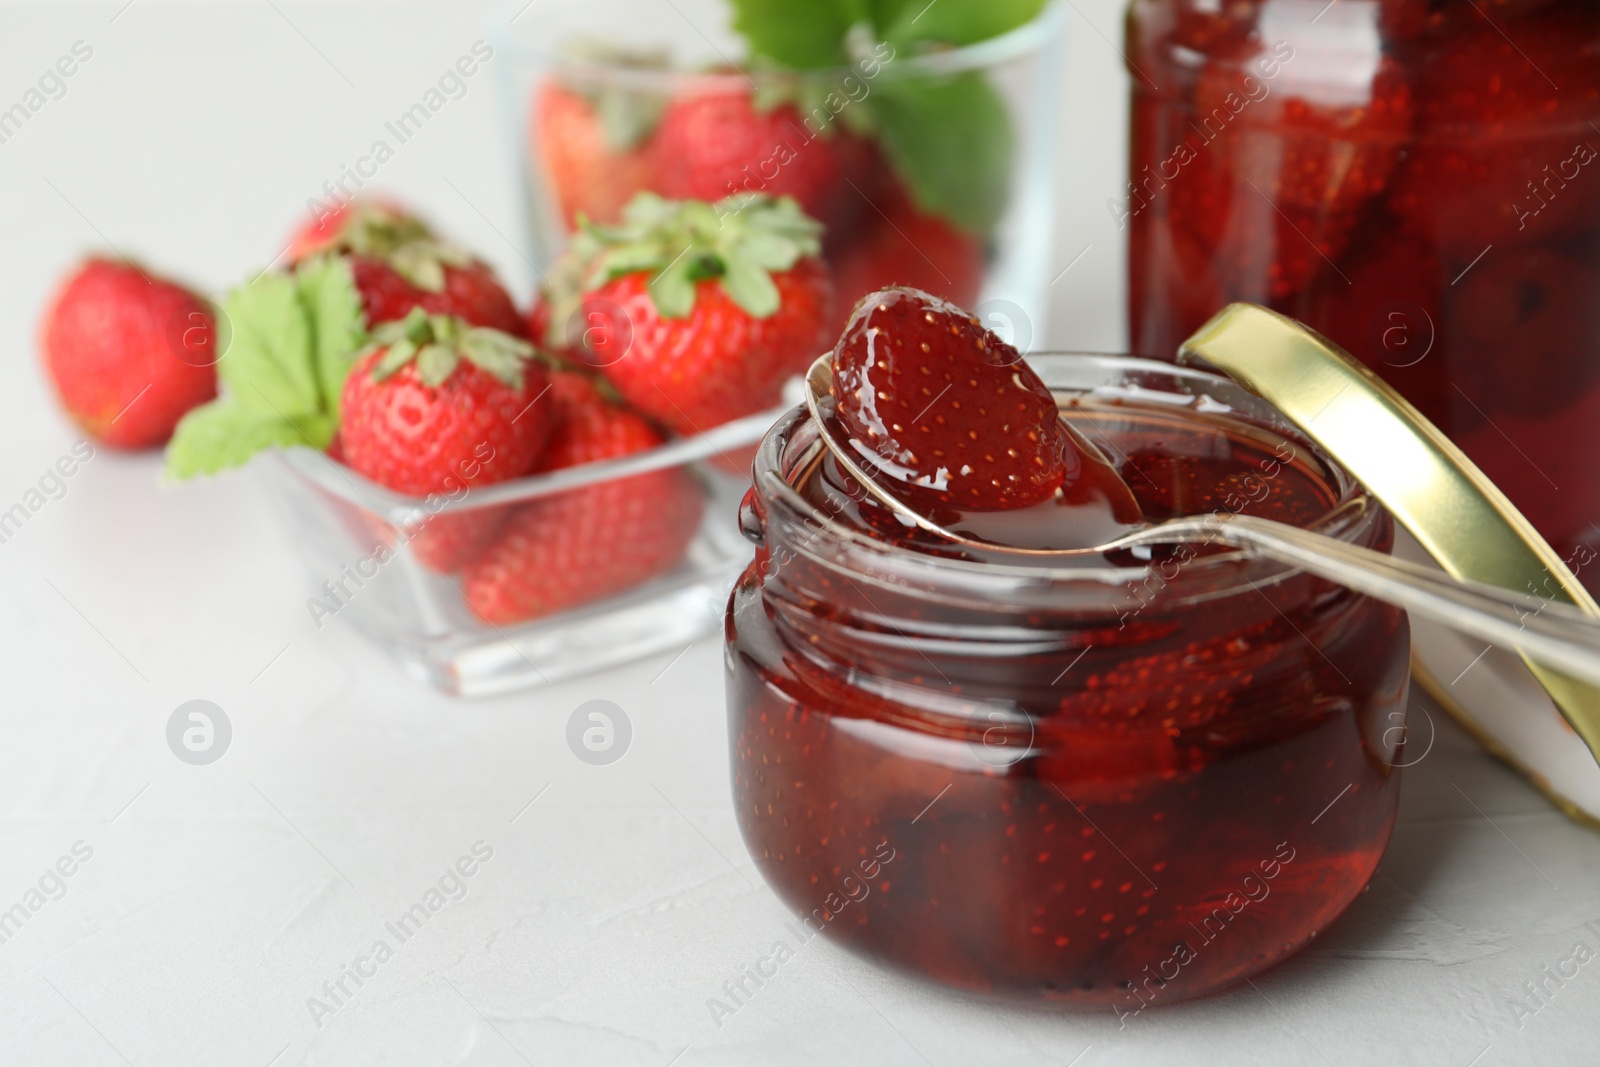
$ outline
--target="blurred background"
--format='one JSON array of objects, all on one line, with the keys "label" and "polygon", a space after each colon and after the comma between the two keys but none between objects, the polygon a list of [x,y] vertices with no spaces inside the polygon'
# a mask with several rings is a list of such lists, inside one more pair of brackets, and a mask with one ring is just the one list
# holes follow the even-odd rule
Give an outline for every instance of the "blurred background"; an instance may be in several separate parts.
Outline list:
[{"label": "blurred background", "polygon": [[[791,930],[745,854],[729,805],[720,644],[712,638],[612,673],[492,701],[457,703],[407,679],[349,629],[307,625],[308,583],[254,477],[161,489],[159,455],[101,452],[0,551],[0,912],[66,855],[82,860],[62,891],[0,944],[0,1061],[31,1064],[760,1063],[1284,1063],[1406,1062],[1456,1064],[1575,1062],[1595,1037],[1583,985],[1544,1001],[1522,991],[1586,934],[1599,865],[1590,838],[1434,711],[1418,721],[1427,757],[1411,770],[1395,847],[1362,906],[1314,947],[1252,986],[1119,1027],[1117,1021],[982,1004],[895,978],[826,945],[804,946],[755,1008],[718,1023],[705,1004]],[[47,294],[85,252],[110,250],[212,294],[249,279],[284,252],[289,233],[394,120],[485,37],[486,3],[111,0],[0,5],[0,115],[67,54],[77,70],[0,145],[0,510],[21,497],[81,436],[58,410],[38,366],[35,331]],[[1128,107],[1120,2],[1069,0],[1055,160],[1048,322],[1033,347],[1117,351],[1127,346],[1125,234],[1108,205],[1126,183]],[[365,184],[409,203],[495,265],[521,304],[533,294],[514,161],[491,61]],[[481,869],[424,932],[330,1018],[309,1010],[401,913],[468,855]],[[632,750],[614,770],[580,763],[564,738],[569,712],[598,699],[633,716]],[[164,730],[176,706],[212,700],[232,718],[233,748],[211,769],[174,760]]]}]

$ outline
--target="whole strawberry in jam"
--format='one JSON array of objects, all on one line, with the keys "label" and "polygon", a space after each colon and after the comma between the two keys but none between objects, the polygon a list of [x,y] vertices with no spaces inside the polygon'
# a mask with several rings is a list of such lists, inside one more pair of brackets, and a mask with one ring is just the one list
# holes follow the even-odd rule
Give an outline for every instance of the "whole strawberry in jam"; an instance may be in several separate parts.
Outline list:
[{"label": "whole strawberry in jam", "polygon": [[1565,237],[1577,229],[1593,226],[1600,210],[1599,137],[1589,123],[1600,104],[1600,11],[1589,5],[1564,4],[1516,22],[1512,39],[1485,22],[1420,44],[1413,60],[1418,99],[1418,138],[1395,175],[1387,200],[1396,214],[1439,246],[1458,272],[1490,245]]},{"label": "whole strawberry in jam", "polygon": [[1252,280],[1266,279],[1265,292],[1251,294],[1256,300],[1281,299],[1299,293],[1327,262],[1342,253],[1365,205],[1385,189],[1413,123],[1414,99],[1403,67],[1388,56],[1364,67],[1352,57],[1349,85],[1339,94],[1308,78],[1297,84],[1293,50],[1280,45],[1255,50],[1257,71],[1262,62],[1277,62],[1276,85],[1230,56],[1210,61],[1200,73],[1195,93],[1197,115],[1191,144],[1197,153],[1173,179],[1173,210],[1213,251],[1216,268],[1225,285],[1237,293]]},{"label": "whole strawberry in jam", "polygon": [[859,304],[833,354],[833,394],[837,421],[860,460],[878,475],[878,483],[913,506],[971,512],[1016,510],[1055,500],[1072,504],[1087,496],[1103,496],[1130,521],[1137,521],[1137,504],[1110,464],[1086,449],[1062,421],[1054,396],[1016,350],[958,307],[916,289],[889,289],[870,295]]},{"label": "whole strawberry in jam", "polygon": [[[462,593],[475,615],[495,625],[544,616],[617,593],[677,566],[699,526],[705,500],[700,487],[679,467],[598,483],[529,502],[514,511],[495,543],[462,574]],[[604,385],[581,371],[555,370],[547,402],[555,428],[535,470],[555,471],[647,451],[665,443],[661,432],[617,402]]]},{"label": "whole strawberry in jam", "polygon": [[393,205],[353,200],[321,215],[295,233],[289,249],[292,264],[315,255],[331,255],[347,260],[370,325],[404,319],[415,306],[429,314],[461,318],[471,325],[488,327],[518,336],[524,334],[524,320],[490,267],[467,253],[439,240],[422,220]]},{"label": "whole strawberry in jam", "polygon": [[832,288],[827,268],[819,258],[821,226],[802,213],[794,200],[745,195],[716,202],[669,201],[646,192],[631,202],[619,226],[587,226],[550,277],[579,280],[576,286],[552,295],[549,322],[583,325],[577,340],[586,343],[586,358],[601,369],[625,400],[643,413],[678,433],[696,433],[778,404],[784,381],[806,367],[821,347],[831,308]]},{"label": "whole strawberry in jam", "polygon": [[[339,440],[346,464],[385,487],[413,496],[466,493],[474,486],[504,481],[529,473],[550,431],[550,415],[538,402],[550,381],[529,344],[506,334],[441,316],[430,316],[417,309],[400,322],[375,329],[371,348],[354,365],[344,387]],[[496,508],[435,515],[418,529],[411,544],[425,564],[439,571],[457,570],[494,534],[503,515]]]},{"label": "whole strawberry in jam", "polygon": [[211,308],[191,292],[127,263],[92,258],[64,283],[43,317],[41,340],[45,367],[68,415],[96,440],[116,448],[137,449],[162,444],[187,412],[216,396],[216,330]]}]

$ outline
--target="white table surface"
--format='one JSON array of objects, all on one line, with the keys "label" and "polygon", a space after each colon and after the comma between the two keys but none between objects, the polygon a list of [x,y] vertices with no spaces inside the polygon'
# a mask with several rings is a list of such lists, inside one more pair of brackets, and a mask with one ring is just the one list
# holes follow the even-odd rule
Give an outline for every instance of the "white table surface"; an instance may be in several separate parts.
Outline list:
[{"label": "white table surface", "polygon": [[[705,1002],[786,933],[785,912],[754,871],[730,812],[720,648],[713,640],[609,674],[483,703],[454,702],[409,682],[337,621],[316,632],[303,605],[310,590],[251,474],[175,491],[158,488],[156,457],[101,454],[0,550],[0,910],[18,901],[79,840],[94,853],[0,950],[0,1064],[63,1064],[765,1064],[1541,1064],[1597,1062],[1600,963],[1592,962],[1541,1003],[1525,989],[1582,943],[1600,953],[1600,837],[1574,826],[1441,718],[1432,751],[1409,773],[1395,842],[1370,891],[1313,948],[1240,990],[1130,1021],[980,1003],[886,974],[819,939],[803,947],[746,1005],[716,1026]],[[0,153],[0,510],[19,498],[76,439],[37,374],[33,336],[39,307],[53,281],[81,251],[109,245],[213,290],[242,280],[276,252],[305,202],[482,33],[480,7],[245,1],[206,3],[0,5],[0,109],[80,39],[94,56]],[[1119,15],[1109,0],[1082,1],[1073,16],[1072,103],[1062,135],[1060,265],[1091,249],[1056,289],[1052,343],[1092,349],[1118,346],[1121,252],[1104,200],[1118,192],[1123,116]],[[488,255],[526,292],[530,273],[510,246],[513,197],[491,84],[481,78],[385,167],[380,180]],[[494,850],[467,887],[319,1027],[306,1004],[478,840]],[[617,702],[635,723],[632,750],[609,768],[581,764],[563,741],[568,714],[596,697]],[[165,746],[165,724],[177,704],[200,697],[224,707],[235,727],[231,750],[210,767],[184,765]]]}]

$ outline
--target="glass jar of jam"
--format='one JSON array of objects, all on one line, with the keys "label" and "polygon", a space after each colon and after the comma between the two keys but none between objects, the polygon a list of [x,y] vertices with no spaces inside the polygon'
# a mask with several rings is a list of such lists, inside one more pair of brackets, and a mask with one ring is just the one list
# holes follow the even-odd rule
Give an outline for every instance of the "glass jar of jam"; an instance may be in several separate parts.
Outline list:
[{"label": "glass jar of jam", "polygon": [[[1311,941],[1362,892],[1386,847],[1396,813],[1408,683],[1409,633],[1404,613],[1287,567],[1195,545],[1033,566],[909,535],[822,455],[815,424],[800,410],[777,424],[764,442],[741,522],[757,553],[731,595],[726,621],[730,739],[736,810],[745,842],[770,885],[809,927],[877,960],[968,990],[1130,1012],[1204,993],[1252,975]],[[1111,456],[1150,520],[1217,510],[1262,515],[1384,551],[1394,530],[1386,513],[1347,475],[1261,401],[1220,376],[1128,357],[1055,355],[1029,358],[1071,419]]]},{"label": "glass jar of jam", "polygon": [[1338,342],[1397,388],[1467,453],[1565,557],[1600,545],[1600,482],[1589,472],[1600,449],[1600,4],[1585,0],[1133,0],[1127,25],[1132,85],[1131,182],[1109,208],[1130,239],[1131,345],[1135,352],[1166,355],[1226,302],[1248,299],[1299,319]]}]

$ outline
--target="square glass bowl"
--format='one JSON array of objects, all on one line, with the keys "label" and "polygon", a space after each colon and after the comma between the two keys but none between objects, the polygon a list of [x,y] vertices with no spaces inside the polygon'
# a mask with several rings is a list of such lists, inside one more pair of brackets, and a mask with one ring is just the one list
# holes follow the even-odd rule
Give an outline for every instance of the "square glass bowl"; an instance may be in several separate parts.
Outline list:
[{"label": "square glass bowl", "polygon": [[[481,697],[547,683],[681,647],[721,626],[728,588],[750,559],[750,547],[740,534],[736,513],[749,483],[747,456],[786,407],[750,416],[643,453],[418,500],[389,491],[318,451],[295,449],[274,453],[266,467],[314,590],[307,607],[319,629],[338,616],[372,640],[412,675],[450,694]],[[531,532],[529,550],[504,556],[492,568],[480,552],[490,538],[507,539],[516,524]],[[558,608],[532,617],[517,617],[531,603]]]},{"label": "square glass bowl", "polygon": [[[522,197],[530,262],[544,265],[565,245],[578,213],[605,223],[640,189],[673,198],[717,199],[737,191],[791,194],[827,227],[823,253],[833,270],[840,323],[860,296],[894,283],[917,286],[967,308],[1025,352],[1044,332],[1054,208],[1053,176],[1066,8],[1051,2],[1031,23],[976,44],[934,52],[914,52],[911,45],[851,40],[852,65],[800,74],[747,66],[743,41],[728,28],[733,5],[720,0],[508,0],[492,9],[488,23],[494,72]],[[760,134],[742,133],[734,149],[729,116],[752,108],[768,118]]]}]

